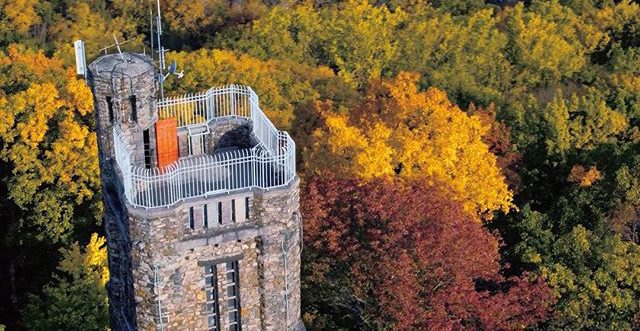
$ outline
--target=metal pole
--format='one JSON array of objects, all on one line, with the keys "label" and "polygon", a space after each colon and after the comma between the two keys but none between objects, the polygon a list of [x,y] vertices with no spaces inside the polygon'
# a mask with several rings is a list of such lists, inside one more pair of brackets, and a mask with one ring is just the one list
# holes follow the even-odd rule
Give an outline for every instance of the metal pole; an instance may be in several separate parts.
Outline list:
[{"label": "metal pole", "polygon": [[157,36],[157,41],[159,56],[159,70],[160,90],[161,98],[165,97],[164,96],[163,89],[163,84],[164,78],[163,69],[165,64],[164,61],[164,49],[161,45],[161,33],[162,35],[161,19],[160,2],[157,0],[157,9],[158,13],[157,20],[157,30],[156,28]]},{"label": "metal pole", "polygon": [[157,292],[156,294],[157,296],[157,305],[158,305],[157,309],[159,321],[158,322],[160,330],[162,331],[164,330],[163,317],[162,307],[161,303],[161,299],[160,280],[159,269],[158,265],[154,265],[154,286]]},{"label": "metal pole", "polygon": [[150,23],[150,39],[151,53],[151,57],[152,63],[154,60],[154,44],[153,29],[154,31],[153,24],[153,19],[151,3],[149,3]]},{"label": "metal pole", "polygon": [[285,223],[285,228],[284,237],[282,240],[282,245],[281,245],[283,257],[284,267],[284,290],[285,322],[285,330],[288,330],[289,324],[289,304],[288,299],[289,301],[288,294],[288,265],[287,261],[289,256],[287,256],[289,247],[288,242],[285,246],[285,244],[288,240],[289,232]]}]

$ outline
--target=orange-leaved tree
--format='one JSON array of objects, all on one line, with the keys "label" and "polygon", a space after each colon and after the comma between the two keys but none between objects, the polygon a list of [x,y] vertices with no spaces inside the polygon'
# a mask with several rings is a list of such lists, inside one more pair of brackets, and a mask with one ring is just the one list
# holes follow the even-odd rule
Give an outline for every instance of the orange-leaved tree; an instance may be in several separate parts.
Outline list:
[{"label": "orange-leaved tree", "polygon": [[461,204],[467,212],[488,217],[496,210],[508,211],[511,206],[512,194],[509,190],[493,155],[482,139],[489,129],[477,116],[467,114],[449,101],[445,93],[435,88],[420,92],[417,83],[418,75],[402,72],[395,79],[374,81],[370,86],[364,98],[348,110],[327,111],[327,105],[319,103],[317,107],[326,109],[319,114],[323,119],[322,124],[312,134],[316,140],[304,153],[306,171],[330,170],[340,176],[367,179],[388,176],[399,176],[405,178],[423,178],[432,183],[436,182],[447,185],[453,194],[453,199]]}]

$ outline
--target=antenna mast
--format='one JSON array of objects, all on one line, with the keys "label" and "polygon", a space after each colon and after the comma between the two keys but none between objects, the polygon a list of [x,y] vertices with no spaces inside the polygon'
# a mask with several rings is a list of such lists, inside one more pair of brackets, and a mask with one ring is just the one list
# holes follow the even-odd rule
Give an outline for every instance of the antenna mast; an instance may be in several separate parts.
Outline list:
[{"label": "antenna mast", "polygon": [[150,28],[150,34],[149,38],[150,43],[151,51],[150,53],[152,62],[154,61],[154,38],[153,34],[154,30],[153,25],[153,16],[151,3],[149,1],[149,8]]},{"label": "antenna mast", "polygon": [[[161,41],[162,29],[160,4],[160,0],[156,0],[157,6],[158,16],[157,14],[156,28],[158,60],[159,74],[158,78],[160,85],[160,97],[163,98],[164,96],[164,82],[169,75],[174,74],[179,78],[182,78],[184,74],[184,70],[177,72],[177,64],[175,60],[173,62],[169,67],[166,76],[162,70],[166,69],[165,56],[166,49],[162,46]],[[153,61],[153,38],[151,38],[152,56]],[[151,30],[150,35],[153,36],[153,24],[151,21]],[[152,14],[151,6],[150,8],[150,13]]]},{"label": "antenna mast", "polygon": [[157,4],[157,9],[158,13],[157,20],[157,29],[156,27],[158,52],[159,56],[158,58],[159,62],[159,71],[160,93],[162,99],[164,95],[163,89],[163,85],[164,79],[163,70],[165,66],[164,53],[165,51],[161,44],[162,27],[161,26],[161,18],[160,1],[156,0]]}]

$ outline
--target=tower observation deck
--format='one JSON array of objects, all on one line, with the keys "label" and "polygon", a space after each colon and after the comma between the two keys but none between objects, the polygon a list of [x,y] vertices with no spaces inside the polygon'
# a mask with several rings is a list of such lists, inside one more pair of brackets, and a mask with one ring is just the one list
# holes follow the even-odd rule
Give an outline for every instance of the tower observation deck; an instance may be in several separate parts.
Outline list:
[{"label": "tower observation deck", "polygon": [[130,144],[118,126],[113,126],[115,157],[122,174],[127,200],[132,206],[145,208],[168,207],[186,199],[255,188],[267,190],[288,185],[296,178],[295,144],[288,133],[277,130],[260,109],[258,97],[250,87],[235,85],[209,89],[205,92],[161,99],[156,102],[155,109],[161,119],[175,119],[176,129],[174,139],[178,141],[179,158],[164,166],[157,166],[151,162],[134,158],[134,147]]}]

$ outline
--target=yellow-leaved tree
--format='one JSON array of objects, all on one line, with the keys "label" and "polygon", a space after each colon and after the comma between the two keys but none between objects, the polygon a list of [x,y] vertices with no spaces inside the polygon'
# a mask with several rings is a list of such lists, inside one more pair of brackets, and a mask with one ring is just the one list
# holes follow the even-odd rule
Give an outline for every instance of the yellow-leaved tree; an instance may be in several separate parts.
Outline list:
[{"label": "yellow-leaved tree", "polygon": [[591,150],[602,144],[613,143],[627,130],[629,124],[625,115],[609,107],[595,89],[588,89],[584,96],[572,95],[568,100],[558,95],[547,105],[543,116],[546,122],[548,133],[546,143],[548,153],[563,155],[572,150]]},{"label": "yellow-leaved tree", "polygon": [[73,41],[79,39],[84,40],[88,58],[96,57],[101,55],[100,48],[114,44],[114,36],[118,41],[122,42],[126,39],[129,43],[123,46],[123,50],[127,49],[131,49],[139,52],[141,47],[142,35],[137,34],[136,27],[133,20],[123,17],[119,17],[107,18],[88,3],[82,2],[70,2],[66,10],[64,18],[56,21],[49,29],[50,37],[53,41],[53,45],[55,49],[54,55],[62,59],[68,65],[73,65],[75,53],[73,46]]},{"label": "yellow-leaved tree", "polygon": [[42,19],[38,14],[36,8],[39,2],[38,0],[22,0],[6,1],[0,1],[0,11],[4,14],[0,21],[2,21],[4,26],[1,30],[11,30],[20,37],[24,37],[28,35],[31,26],[41,23]]},{"label": "yellow-leaved tree", "polygon": [[588,23],[569,8],[562,5],[560,1],[555,0],[551,1],[535,1],[526,11],[523,3],[519,3],[511,9],[503,14],[506,19],[506,29],[509,40],[509,48],[507,52],[518,69],[518,80],[534,85],[569,77],[582,69],[588,63],[588,54],[597,48],[607,37],[595,27]]},{"label": "yellow-leaved tree", "polygon": [[17,230],[27,230],[39,240],[65,241],[78,224],[96,224],[102,212],[99,196],[100,181],[97,154],[97,137],[91,129],[93,121],[93,100],[91,92],[84,82],[76,78],[73,70],[64,67],[61,60],[16,47],[10,47],[7,54],[0,53],[0,101],[0,172],[7,187],[6,208],[11,208],[14,218],[9,221],[18,225]]},{"label": "yellow-leaved tree", "polygon": [[165,85],[166,95],[172,95],[197,91],[204,91],[213,86],[219,86],[229,84],[241,84],[251,86],[259,96],[261,107],[278,128],[288,129],[294,116],[294,108],[298,104],[319,98],[344,83],[326,67],[315,67],[277,60],[261,60],[252,56],[238,54],[227,50],[202,50],[191,52],[172,52],[167,54],[167,59],[176,60],[180,67],[185,69],[184,77],[179,80],[168,80]]},{"label": "yellow-leaved tree", "polygon": [[447,186],[453,199],[461,203],[466,211],[484,218],[490,218],[493,211],[500,210],[507,212],[511,206],[512,195],[497,164],[495,155],[491,154],[482,138],[489,128],[476,116],[470,116],[449,101],[445,93],[435,88],[420,92],[417,85],[418,74],[401,72],[396,79],[372,81],[364,99],[347,110],[327,111],[327,104],[317,104],[324,121],[321,126],[312,133],[316,142],[303,152],[307,171],[330,171],[343,176],[354,176],[365,179],[395,175],[406,178],[424,178],[433,183]]},{"label": "yellow-leaved tree", "polygon": [[63,257],[57,269],[60,273],[53,276],[55,282],[44,287],[42,297],[31,296],[28,304],[24,312],[29,330],[90,330],[99,331],[108,330],[108,301],[105,286],[109,278],[107,259],[106,239],[93,233],[87,246],[80,247],[77,242],[72,244],[69,249],[60,249]]}]

